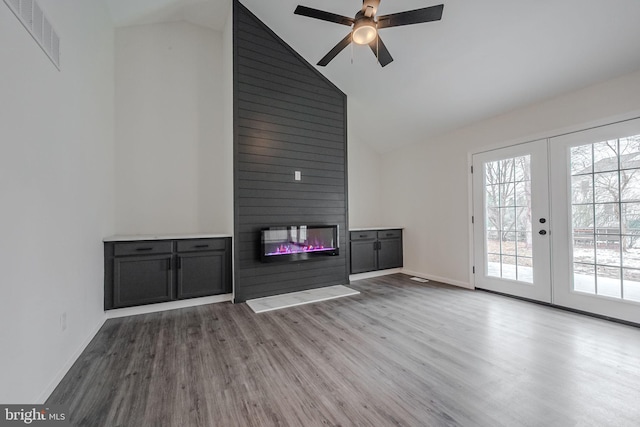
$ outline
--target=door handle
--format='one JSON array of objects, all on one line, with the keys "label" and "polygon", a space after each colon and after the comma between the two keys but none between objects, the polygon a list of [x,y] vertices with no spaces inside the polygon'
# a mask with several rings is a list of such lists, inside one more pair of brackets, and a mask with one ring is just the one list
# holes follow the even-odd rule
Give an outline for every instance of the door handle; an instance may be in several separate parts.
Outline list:
[{"label": "door handle", "polygon": [[539,233],[541,235],[546,235],[547,233],[547,231],[543,229],[544,230],[540,230]]}]

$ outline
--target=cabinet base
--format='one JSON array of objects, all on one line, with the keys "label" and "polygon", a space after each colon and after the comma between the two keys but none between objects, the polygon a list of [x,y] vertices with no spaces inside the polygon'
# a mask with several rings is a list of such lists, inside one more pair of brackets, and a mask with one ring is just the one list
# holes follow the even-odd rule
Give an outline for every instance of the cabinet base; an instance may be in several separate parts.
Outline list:
[{"label": "cabinet base", "polygon": [[354,281],[387,275],[399,273],[403,272],[403,268],[392,268],[394,269],[379,270],[368,272],[356,274],[351,274],[349,277],[350,281]]},{"label": "cabinet base", "polygon": [[181,300],[137,306],[116,309],[112,309],[105,311],[106,319],[124,317],[157,312],[177,309],[222,302],[228,302],[232,301],[232,294],[222,294],[224,295],[219,295]]}]

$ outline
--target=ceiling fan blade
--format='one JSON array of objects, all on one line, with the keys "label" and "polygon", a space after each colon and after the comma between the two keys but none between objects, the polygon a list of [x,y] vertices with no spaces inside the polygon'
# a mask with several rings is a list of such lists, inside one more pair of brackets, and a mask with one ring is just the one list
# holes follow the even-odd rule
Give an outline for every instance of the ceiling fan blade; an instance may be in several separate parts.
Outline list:
[{"label": "ceiling fan blade", "polygon": [[317,65],[321,66],[325,66],[334,58],[346,47],[352,42],[352,34],[351,32],[343,39],[329,52],[319,61]]},{"label": "ceiling fan blade", "polygon": [[299,5],[295,10],[293,14],[296,14],[326,21],[340,24],[350,26],[354,24],[355,20],[352,18],[347,17],[315,9]]},{"label": "ceiling fan blade", "polygon": [[381,66],[383,67],[387,65],[393,61],[393,59],[385,45],[378,34],[378,37],[372,41],[369,45],[375,56],[376,55]]},{"label": "ceiling fan blade", "polygon": [[378,29],[408,25],[427,22],[436,21],[441,19],[444,7],[444,3],[440,5],[392,14],[381,16],[377,18],[377,27]]}]

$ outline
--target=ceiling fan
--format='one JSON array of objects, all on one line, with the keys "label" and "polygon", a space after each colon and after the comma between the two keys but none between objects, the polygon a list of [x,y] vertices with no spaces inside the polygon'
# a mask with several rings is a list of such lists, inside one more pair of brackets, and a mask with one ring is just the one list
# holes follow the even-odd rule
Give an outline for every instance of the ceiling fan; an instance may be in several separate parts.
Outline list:
[{"label": "ceiling fan", "polygon": [[382,68],[394,60],[378,34],[378,30],[387,28],[441,20],[444,4],[376,17],[377,9],[381,0],[363,0],[363,5],[361,10],[357,12],[354,18],[347,17],[299,5],[294,12],[296,14],[352,27],[352,31],[319,61],[317,65],[325,66],[347,46],[352,42],[362,45],[368,44],[377,58]]}]

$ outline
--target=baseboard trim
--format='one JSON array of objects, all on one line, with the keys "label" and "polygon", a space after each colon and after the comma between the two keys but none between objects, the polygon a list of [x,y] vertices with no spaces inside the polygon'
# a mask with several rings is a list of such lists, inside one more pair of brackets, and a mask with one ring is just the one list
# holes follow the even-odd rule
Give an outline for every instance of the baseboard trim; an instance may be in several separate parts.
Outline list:
[{"label": "baseboard trim", "polygon": [[468,289],[476,289],[470,283],[451,279],[420,272],[413,271],[406,269],[402,269],[401,273],[409,275],[420,277],[439,282],[451,285]]},{"label": "baseboard trim", "polygon": [[351,274],[349,277],[350,282],[352,281],[356,281],[371,278],[383,276],[392,274],[401,273],[403,268],[395,268],[393,269],[381,270],[362,273],[355,274]]},{"label": "baseboard trim", "polygon": [[116,309],[106,311],[106,315],[107,319],[117,318],[143,314],[147,314],[157,312],[191,307],[215,303],[232,301],[232,294],[226,294],[222,295],[219,295],[176,301],[139,306]]},{"label": "baseboard trim", "polygon": [[36,399],[34,404],[44,404],[49,397],[71,368],[85,349],[96,335],[107,319],[103,317],[91,330],[89,334],[54,377]]}]

